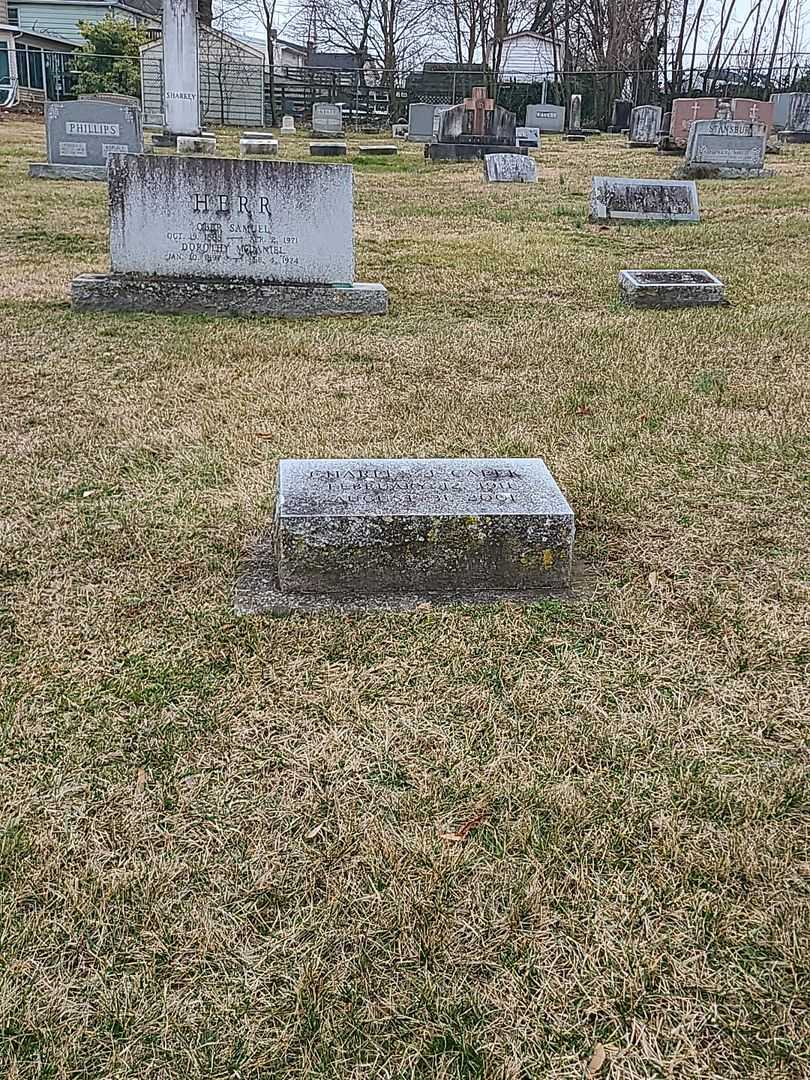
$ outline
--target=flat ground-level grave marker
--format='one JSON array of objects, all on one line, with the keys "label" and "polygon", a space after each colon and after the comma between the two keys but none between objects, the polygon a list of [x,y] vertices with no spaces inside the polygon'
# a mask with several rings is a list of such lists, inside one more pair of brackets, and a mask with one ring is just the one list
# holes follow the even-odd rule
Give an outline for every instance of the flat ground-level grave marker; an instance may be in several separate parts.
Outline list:
[{"label": "flat ground-level grave marker", "polygon": [[411,608],[424,601],[471,603],[508,599],[529,600],[566,593],[570,585],[575,515],[541,459],[442,459],[332,459],[282,460],[279,465],[276,510],[273,525],[244,559],[235,604],[242,613]]},{"label": "flat ground-level grave marker", "polygon": [[115,155],[109,164],[110,236],[111,274],[83,274],[72,282],[72,305],[78,309],[172,313],[300,316],[386,313],[388,295],[381,284],[354,284],[353,176],[351,167],[250,159]]},{"label": "flat ground-level grave marker", "polygon": [[704,270],[663,270],[624,270],[619,273],[619,287],[621,300],[630,306],[645,308],[672,308],[706,306],[721,306],[726,304],[725,285],[719,278]]},{"label": "flat ground-level grave marker", "polygon": [[667,181],[655,179],[638,179],[618,177],[593,177],[590,204],[590,221],[595,222],[630,223],[644,221],[657,221],[673,223],[690,223],[699,221],[699,209],[697,188],[693,180]]}]

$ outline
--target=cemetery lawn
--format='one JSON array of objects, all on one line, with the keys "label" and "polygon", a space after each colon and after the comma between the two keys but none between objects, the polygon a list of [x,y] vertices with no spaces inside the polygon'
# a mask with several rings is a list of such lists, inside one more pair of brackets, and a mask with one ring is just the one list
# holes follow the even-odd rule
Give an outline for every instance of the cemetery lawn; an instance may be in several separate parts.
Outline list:
[{"label": "cemetery lawn", "polygon": [[[3,577],[0,666],[0,1075],[12,1078],[532,1078],[784,1080],[808,1076],[806,825],[807,352],[810,341],[810,146],[769,158],[770,181],[700,182],[700,225],[596,227],[584,221],[591,175],[669,176],[676,161],[604,136],[579,145],[544,139],[539,185],[484,185],[481,166],[424,165],[420,145],[356,165],[357,280],[384,282],[393,300],[389,318],[301,322],[72,314],[66,298],[73,275],[108,269],[104,185],[28,180],[27,162],[44,158],[41,122],[0,122],[0,307]],[[576,602],[341,617],[242,619],[232,613],[232,590],[242,544],[269,521],[279,456],[543,456],[576,510],[580,584]],[[732,308],[640,313],[618,305],[616,277],[621,268],[707,268],[727,282]],[[298,135],[283,152],[305,158],[308,139]]]}]

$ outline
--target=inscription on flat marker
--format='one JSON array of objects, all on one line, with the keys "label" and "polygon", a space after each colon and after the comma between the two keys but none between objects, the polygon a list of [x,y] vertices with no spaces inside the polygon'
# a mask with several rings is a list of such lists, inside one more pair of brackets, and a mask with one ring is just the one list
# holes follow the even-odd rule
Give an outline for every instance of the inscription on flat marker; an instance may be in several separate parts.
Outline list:
[{"label": "inscription on flat marker", "polygon": [[699,210],[697,189],[693,180],[665,181],[654,179],[639,179],[616,177],[593,177],[590,204],[590,217],[593,222],[634,222],[638,221],[695,222],[699,221]]},{"label": "inscription on flat marker", "polygon": [[523,598],[566,589],[570,582],[574,518],[570,507],[541,459],[317,459],[280,461],[275,526],[251,558],[240,605],[245,610],[313,608],[331,601],[370,601],[370,606],[398,606],[395,598],[443,596],[472,602],[519,595]]}]

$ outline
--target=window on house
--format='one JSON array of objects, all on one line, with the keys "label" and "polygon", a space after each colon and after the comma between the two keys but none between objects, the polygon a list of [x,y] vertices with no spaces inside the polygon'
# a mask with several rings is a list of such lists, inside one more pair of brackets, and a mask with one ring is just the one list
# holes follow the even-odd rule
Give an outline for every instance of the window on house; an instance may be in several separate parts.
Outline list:
[{"label": "window on house", "polygon": [[19,26],[19,11],[17,6],[8,6],[8,25]]},{"label": "window on house", "polygon": [[7,88],[10,84],[10,66],[8,45],[4,42],[0,42],[0,86],[5,85]]},{"label": "window on house", "polygon": [[24,88],[44,90],[45,85],[43,63],[43,53],[42,49],[28,45],[18,44],[16,50],[19,86]]}]

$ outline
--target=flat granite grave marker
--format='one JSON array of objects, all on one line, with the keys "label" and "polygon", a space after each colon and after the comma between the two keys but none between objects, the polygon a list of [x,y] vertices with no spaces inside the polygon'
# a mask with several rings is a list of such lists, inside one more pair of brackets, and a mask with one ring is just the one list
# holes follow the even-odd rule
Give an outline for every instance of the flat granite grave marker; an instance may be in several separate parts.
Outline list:
[{"label": "flat granite grave marker", "polygon": [[485,165],[484,173],[487,182],[533,183],[537,182],[537,167],[535,162],[531,157],[512,153],[497,153],[495,154],[487,154],[484,159]]},{"label": "flat granite grave marker", "polygon": [[347,143],[340,141],[313,141],[309,143],[309,152],[311,156],[327,157],[342,156],[347,156]]},{"label": "flat granite grave marker", "polygon": [[660,106],[643,105],[633,108],[630,117],[628,137],[630,147],[652,147],[657,145],[663,112]]},{"label": "flat granite grave marker", "polygon": [[701,306],[726,305],[724,282],[705,270],[624,270],[619,273],[619,288],[622,301],[633,307],[662,309]]},{"label": "flat granite grave marker", "polygon": [[353,211],[353,180],[351,167],[250,159],[115,155],[109,163],[110,237],[111,274],[82,274],[72,282],[72,304],[77,310],[115,310],[181,313],[299,316],[386,313],[388,295],[381,284],[354,284]]},{"label": "flat granite grave marker", "polygon": [[567,592],[570,585],[574,527],[574,513],[541,459],[312,459],[280,461],[274,525],[243,560],[236,602],[241,613],[406,608],[425,602],[490,602],[501,599],[529,600]]},{"label": "flat granite grave marker", "polygon": [[590,201],[590,221],[599,223],[614,222],[619,223],[647,221],[663,221],[673,223],[690,223],[699,221],[699,209],[697,188],[694,182],[689,180],[671,181],[614,177],[593,177]]},{"label": "flat granite grave marker", "polygon": [[497,105],[487,92],[486,87],[472,87],[471,96],[459,105],[448,108],[440,115],[438,141],[425,146],[425,156],[433,161],[461,162],[484,158],[487,154],[507,151],[513,153],[528,154],[528,148],[517,146],[515,114]]},{"label": "flat granite grave marker", "polygon": [[46,124],[47,163],[29,163],[29,174],[32,178],[53,179],[104,180],[107,175],[107,162],[111,154],[120,153],[143,154],[143,138],[140,107],[104,101],[95,98],[81,98],[73,101],[47,103],[45,114]]},{"label": "flat granite grave marker", "polygon": [[526,114],[525,127],[536,128],[542,132],[553,133],[561,133],[565,126],[565,107],[547,104],[531,104],[526,106]]},{"label": "flat granite grave marker", "polygon": [[765,124],[724,119],[693,122],[690,128],[685,165],[677,171],[678,177],[695,179],[760,177],[768,174],[763,168],[767,141],[767,128]]},{"label": "flat granite grave marker", "polygon": [[240,139],[239,150],[241,157],[254,156],[277,156],[279,146],[278,139],[269,132],[245,132]]},{"label": "flat granite grave marker", "polygon": [[341,135],[343,131],[343,104],[322,103],[318,102],[312,105],[312,133],[319,135]]}]

